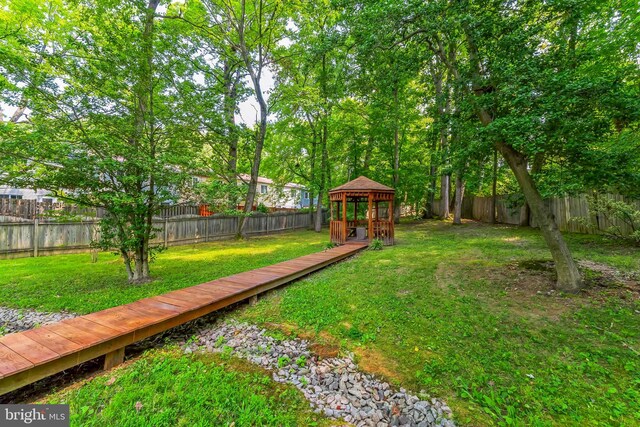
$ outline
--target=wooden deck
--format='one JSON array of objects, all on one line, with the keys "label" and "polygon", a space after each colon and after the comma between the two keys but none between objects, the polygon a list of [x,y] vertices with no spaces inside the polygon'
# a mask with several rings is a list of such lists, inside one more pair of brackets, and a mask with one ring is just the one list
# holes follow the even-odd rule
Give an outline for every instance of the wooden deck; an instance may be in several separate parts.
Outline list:
[{"label": "wooden deck", "polygon": [[262,268],[245,272],[116,307],[18,333],[9,334],[0,338],[0,395],[105,354],[105,369],[122,362],[125,346],[289,282],[350,256],[365,248],[366,244],[357,243],[345,245]]}]

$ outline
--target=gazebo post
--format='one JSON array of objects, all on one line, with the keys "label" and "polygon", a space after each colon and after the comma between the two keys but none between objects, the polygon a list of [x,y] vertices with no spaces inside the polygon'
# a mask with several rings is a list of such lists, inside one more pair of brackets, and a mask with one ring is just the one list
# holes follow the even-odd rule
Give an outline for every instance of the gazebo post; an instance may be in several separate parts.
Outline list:
[{"label": "gazebo post", "polygon": [[369,242],[371,242],[373,238],[373,213],[372,209],[373,205],[373,193],[369,191],[368,198],[368,238]]},{"label": "gazebo post", "polygon": [[357,228],[357,214],[358,202],[356,198],[354,201],[354,221]]},{"label": "gazebo post", "polygon": [[347,238],[347,207],[346,196],[346,192],[344,192],[342,197],[342,201],[343,207],[342,205],[343,215],[343,221],[342,225],[343,229],[343,241],[342,243],[346,242]]},{"label": "gazebo post", "polygon": [[387,238],[390,244],[394,243],[393,242],[393,235],[394,219],[393,200],[392,198],[389,202],[389,219],[388,234]]}]

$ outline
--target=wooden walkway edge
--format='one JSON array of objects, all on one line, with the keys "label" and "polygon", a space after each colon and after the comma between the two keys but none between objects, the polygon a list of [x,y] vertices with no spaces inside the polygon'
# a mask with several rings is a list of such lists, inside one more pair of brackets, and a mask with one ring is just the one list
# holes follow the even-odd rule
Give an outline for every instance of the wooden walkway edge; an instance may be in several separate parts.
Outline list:
[{"label": "wooden walkway edge", "polygon": [[245,272],[156,296],[143,299],[127,304],[22,332],[9,334],[0,338],[0,395],[100,356],[105,355],[105,370],[121,362],[124,355],[124,347],[148,337],[287,283],[348,257],[365,248],[367,244],[347,244],[329,250],[304,256],[269,266]]}]

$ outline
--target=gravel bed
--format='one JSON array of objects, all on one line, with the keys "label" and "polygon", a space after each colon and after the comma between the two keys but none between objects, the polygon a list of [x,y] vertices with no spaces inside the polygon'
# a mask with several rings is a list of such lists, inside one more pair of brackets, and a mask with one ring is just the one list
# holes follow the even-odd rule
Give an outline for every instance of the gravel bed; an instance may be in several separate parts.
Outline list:
[{"label": "gravel bed", "polygon": [[196,333],[197,342],[183,343],[186,353],[197,351],[226,352],[243,358],[272,371],[274,381],[293,384],[302,391],[316,412],[360,426],[443,426],[448,427],[455,426],[450,408],[440,399],[421,399],[403,389],[395,390],[388,384],[371,375],[359,371],[352,357],[318,359],[309,349],[309,343],[304,340],[278,340],[266,334],[265,330],[253,325],[231,322],[206,325]]},{"label": "gravel bed", "polygon": [[58,322],[67,319],[78,316],[76,314],[64,312],[41,312],[29,309],[16,309],[4,307],[0,307],[0,335],[4,334],[25,331],[46,324]]}]

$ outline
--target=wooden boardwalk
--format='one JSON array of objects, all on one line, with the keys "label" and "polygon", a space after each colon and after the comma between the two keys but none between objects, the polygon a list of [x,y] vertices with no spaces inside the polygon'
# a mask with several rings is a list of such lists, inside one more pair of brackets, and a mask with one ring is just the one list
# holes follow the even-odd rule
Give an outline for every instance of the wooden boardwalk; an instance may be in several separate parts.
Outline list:
[{"label": "wooden boardwalk", "polygon": [[317,253],[308,255],[266,267],[245,272],[116,307],[18,333],[8,334],[0,338],[0,395],[105,354],[105,370],[123,361],[125,346],[289,282],[350,256],[365,248],[367,244],[348,244]]}]

